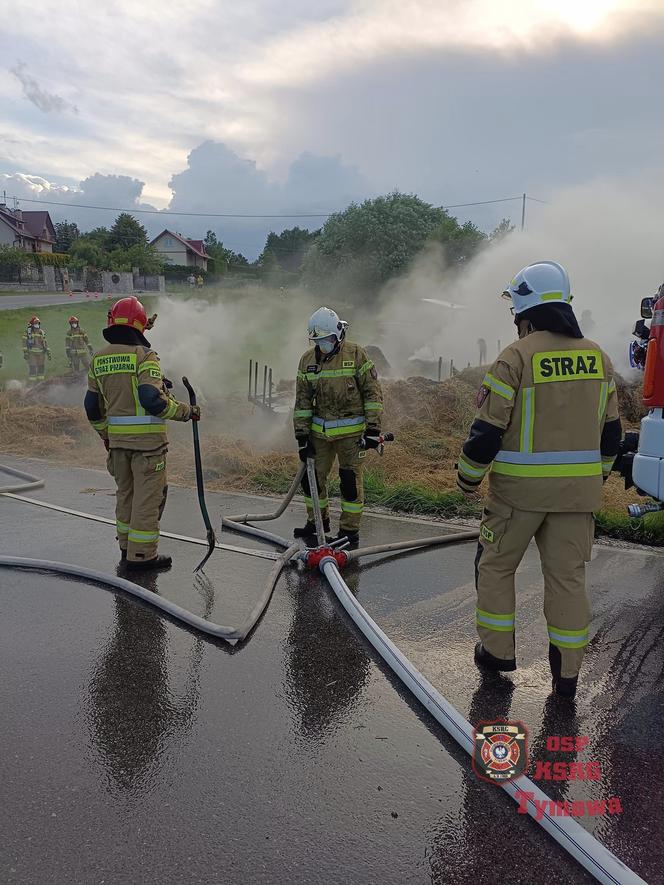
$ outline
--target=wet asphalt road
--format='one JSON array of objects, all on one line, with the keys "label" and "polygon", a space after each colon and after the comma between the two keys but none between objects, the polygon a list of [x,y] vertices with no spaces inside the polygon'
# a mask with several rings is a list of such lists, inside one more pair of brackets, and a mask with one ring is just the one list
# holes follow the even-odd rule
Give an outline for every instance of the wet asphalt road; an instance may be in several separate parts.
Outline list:
[{"label": "wet asphalt road", "polygon": [[[587,882],[591,879],[499,789],[474,778],[468,758],[408,694],[356,632],[318,575],[287,572],[252,638],[236,649],[200,638],[128,598],[72,580],[0,569],[0,784],[0,881],[4,883],[145,883],[292,882],[358,883]],[[661,596],[664,560],[660,554],[597,547],[588,573],[594,613],[591,641],[577,704],[568,708],[550,700],[537,554],[530,552],[518,577],[518,673],[482,681],[470,659],[474,642],[471,544],[401,557],[382,557],[345,571],[346,581],[391,639],[472,723],[504,717],[521,720],[529,727],[532,759],[575,759],[545,751],[546,735],[587,735],[591,743],[577,761],[600,761],[603,781],[539,783],[555,800],[621,798],[623,814],[580,819],[599,839],[650,883],[664,882],[663,777],[659,731],[664,711],[664,607]],[[112,572],[117,561],[113,528],[0,498],[0,552],[75,562]],[[223,552],[213,554],[205,583],[190,574],[202,548],[164,540],[177,565],[153,583],[155,591],[221,623],[233,622],[251,607],[271,562]],[[32,497],[103,515],[113,515],[112,480],[100,471],[61,468],[4,457],[2,461],[48,478]],[[194,490],[172,489],[162,527],[179,533],[204,536]],[[362,539],[366,544],[440,533],[434,524],[368,517]],[[273,503],[233,496],[209,495],[211,513],[273,508]],[[303,511],[295,504],[274,528],[286,536]],[[248,547],[264,546],[239,535],[220,539]]]}]

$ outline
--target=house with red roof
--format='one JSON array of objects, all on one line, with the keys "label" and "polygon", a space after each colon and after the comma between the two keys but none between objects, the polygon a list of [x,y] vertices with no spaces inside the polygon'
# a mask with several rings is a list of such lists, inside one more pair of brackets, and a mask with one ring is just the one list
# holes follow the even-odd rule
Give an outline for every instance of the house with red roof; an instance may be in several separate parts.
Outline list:
[{"label": "house with red roof", "polygon": [[206,253],[204,241],[188,239],[179,234],[165,229],[150,243],[160,255],[164,261],[171,264],[207,270],[207,263],[210,256]]},{"label": "house with red roof", "polygon": [[5,204],[0,203],[0,245],[6,245],[27,252],[53,252],[56,241],[56,233],[48,211],[25,211],[17,208],[11,209]]}]

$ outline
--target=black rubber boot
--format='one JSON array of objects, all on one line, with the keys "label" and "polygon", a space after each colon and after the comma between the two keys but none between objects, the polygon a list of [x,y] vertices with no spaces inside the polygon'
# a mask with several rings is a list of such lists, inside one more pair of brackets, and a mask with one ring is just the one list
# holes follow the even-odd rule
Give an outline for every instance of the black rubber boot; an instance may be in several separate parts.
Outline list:
[{"label": "black rubber boot", "polygon": [[578,680],[578,676],[576,677],[560,677],[552,679],[552,687],[556,695],[566,698],[573,699],[576,694]]},{"label": "black rubber boot", "polygon": [[127,560],[127,550],[121,548],[121,561],[123,562]]},{"label": "black rubber boot", "polygon": [[501,659],[496,657],[487,651],[480,641],[475,645],[474,654],[474,660],[478,667],[485,670],[489,670],[494,672],[503,671],[507,672],[517,670],[516,659]]},{"label": "black rubber boot", "polygon": [[[293,538],[305,538],[316,537],[316,527],[315,523],[311,521],[307,521],[303,527],[296,527],[293,531]],[[330,523],[329,519],[323,519],[323,527],[326,534],[330,532]]]},{"label": "black rubber boot", "polygon": [[572,699],[576,694],[578,679],[578,675],[574,677],[562,677],[561,672],[562,658],[559,648],[550,643],[549,646],[549,660],[552,676],[552,687],[555,694],[561,697]]},{"label": "black rubber boot", "polygon": [[158,555],[150,560],[125,561],[126,569],[130,572],[139,572],[161,570],[166,570],[171,568],[172,564],[172,557],[164,555]]}]

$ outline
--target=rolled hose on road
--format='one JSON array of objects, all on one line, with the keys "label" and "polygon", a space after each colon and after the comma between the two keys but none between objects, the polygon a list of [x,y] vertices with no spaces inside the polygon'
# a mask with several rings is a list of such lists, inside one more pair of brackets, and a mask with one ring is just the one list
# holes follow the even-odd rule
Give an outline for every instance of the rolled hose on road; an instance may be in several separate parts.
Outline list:
[{"label": "rolled hose on road", "polygon": [[[396,675],[437,721],[472,758],[474,750],[473,727],[428,681],[389,639],[355,598],[343,579],[334,559],[322,560],[320,568],[340,603],[361,632]],[[527,803],[528,814],[539,824],[574,858],[600,882],[610,885],[646,885],[646,883],[572,818],[545,813],[538,821],[536,801],[548,803],[552,801],[525,774],[515,782],[510,781],[500,785],[516,802],[521,803],[523,794],[530,794]]]},{"label": "rolled hose on road", "polygon": [[[33,570],[59,574],[65,574],[128,593],[144,601],[171,617],[209,636],[223,640],[233,645],[244,640],[252,631],[267,607],[282,570],[302,546],[298,542],[290,545],[287,550],[277,557],[268,577],[263,591],[248,615],[238,627],[223,626],[209,621],[138,585],[121,577],[110,575],[84,567],[55,561],[0,555],[0,567]],[[0,464],[0,471],[24,480],[23,484],[0,488],[0,494],[14,498],[16,492],[31,490],[43,486],[45,481]],[[114,524],[112,520],[25,498],[18,499],[76,516]],[[175,538],[184,542],[207,545],[206,541],[176,535]],[[252,553],[236,547],[237,552]]]},{"label": "rolled hose on road", "polygon": [[4,465],[0,465],[0,471],[8,474],[22,480],[22,482],[14,485],[0,487],[0,494],[30,491],[42,487],[46,484],[44,480],[19,471]]},{"label": "rolled hose on road", "polygon": [[[384,661],[443,728],[449,733],[466,752],[472,755],[474,747],[472,726],[428,681],[388,638],[368,614],[349,589],[332,557],[322,559],[320,568],[339,602],[357,627]],[[275,535],[270,537],[287,548],[274,565],[262,596],[239,629],[214,624],[124,579],[95,572],[87,568],[44,560],[27,559],[0,555],[0,566],[46,571],[72,575],[130,593],[193,628],[234,644],[247,636],[264,611],[283,568],[301,548],[299,544],[291,544]],[[538,820],[536,801],[549,803],[549,799],[528,777],[522,776],[517,783],[509,782],[501,785],[507,794],[520,803],[523,793],[533,794],[527,800],[527,813],[598,881],[610,885],[647,885],[644,881],[570,817],[545,815]],[[452,543],[475,540],[478,532],[466,532],[352,550],[352,558]],[[257,530],[241,523],[243,519],[272,519],[282,514],[295,493],[302,474],[301,470],[276,514],[240,516],[226,520],[234,530],[256,536]],[[0,469],[25,479],[30,489],[44,482],[0,465]],[[9,491],[0,487],[0,494]],[[18,491],[27,490],[24,484]]]},{"label": "rolled hose on road", "polygon": [[[473,728],[470,723],[444,698],[391,641],[372,619],[353,594],[342,577],[335,559],[330,556],[322,560],[319,567],[339,602],[359,630],[394,673],[435,719],[472,758],[474,748]],[[547,812],[537,820],[537,801],[548,803],[552,801],[529,778],[522,776],[515,782],[508,782],[501,785],[505,792],[521,805],[523,794],[531,794],[527,800],[527,813],[598,881],[610,885],[647,885],[643,880],[572,818],[552,815]],[[349,552],[349,560],[357,560],[361,557],[478,540],[479,532],[474,530],[465,532],[361,548]],[[281,515],[294,495],[297,486],[294,482],[277,514]],[[241,524],[242,517],[233,517],[233,530],[240,532],[247,531],[252,528]],[[298,483],[304,469],[304,464],[298,474]],[[246,517],[256,520],[256,516]]]}]

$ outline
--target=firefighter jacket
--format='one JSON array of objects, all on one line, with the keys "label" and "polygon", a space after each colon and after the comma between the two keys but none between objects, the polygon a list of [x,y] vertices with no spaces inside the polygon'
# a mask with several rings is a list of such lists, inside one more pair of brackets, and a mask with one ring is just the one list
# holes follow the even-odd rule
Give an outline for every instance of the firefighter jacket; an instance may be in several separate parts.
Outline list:
[{"label": "firefighter jacket", "polygon": [[382,392],[374,364],[359,345],[343,340],[339,348],[329,355],[322,354],[317,346],[305,352],[300,361],[297,375],[294,414],[295,436],[312,434],[331,440],[362,435],[367,429],[374,433],[379,433],[383,407]]},{"label": "firefighter jacket", "polygon": [[586,338],[579,339],[543,331],[535,331],[505,348],[486,375],[478,393],[478,412],[458,461],[458,484],[465,493],[476,489],[489,470],[489,491],[512,507],[526,511],[567,512],[592,512],[600,507],[603,481],[609,474],[618,451],[621,435],[616,386],[610,360],[597,344]]},{"label": "firefighter jacket", "polygon": [[84,401],[88,420],[103,439],[108,439],[110,447],[144,451],[156,450],[167,444],[166,420],[186,421],[190,418],[191,410],[188,404],[180,403],[170,395],[165,385],[157,354],[148,348],[138,345],[112,344],[94,354],[88,376],[88,392]]},{"label": "firefighter jacket", "polygon": [[77,329],[71,329],[67,332],[65,345],[67,356],[79,354],[87,354],[89,345],[88,336],[80,327]]},{"label": "firefighter jacket", "polygon": [[32,330],[30,327],[24,334],[22,340],[23,352],[24,356],[28,354],[37,354],[48,353],[49,349],[45,333],[43,329]]}]

